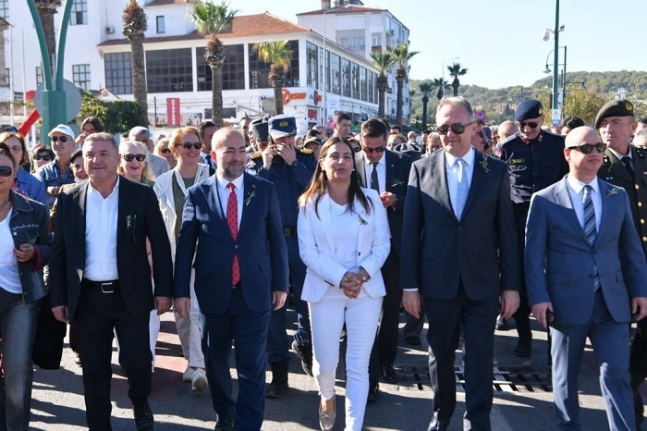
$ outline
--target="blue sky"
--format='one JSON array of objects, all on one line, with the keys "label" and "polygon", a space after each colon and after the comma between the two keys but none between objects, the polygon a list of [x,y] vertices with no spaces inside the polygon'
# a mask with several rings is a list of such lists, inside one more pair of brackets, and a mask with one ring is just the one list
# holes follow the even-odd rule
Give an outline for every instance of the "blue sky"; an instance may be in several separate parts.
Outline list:
[{"label": "blue sky", "polygon": [[[499,88],[514,85],[529,85],[544,76],[546,58],[555,44],[552,38],[546,43],[542,39],[545,29],[555,27],[555,0],[364,0],[365,6],[387,9],[410,29],[411,50],[421,52],[411,60],[411,78],[416,79],[440,78],[443,60],[458,57],[462,66],[468,68],[468,73],[460,82],[492,88]],[[647,71],[647,54],[644,47],[647,40],[647,0],[560,0],[560,23],[565,24],[565,31],[560,34],[560,46],[568,46],[567,71],[613,71],[626,70]],[[321,0],[231,0],[230,6],[245,15],[267,11],[297,23],[296,14],[321,8]],[[560,63],[563,63],[563,49],[560,49]],[[549,60],[552,69],[552,54]]]}]

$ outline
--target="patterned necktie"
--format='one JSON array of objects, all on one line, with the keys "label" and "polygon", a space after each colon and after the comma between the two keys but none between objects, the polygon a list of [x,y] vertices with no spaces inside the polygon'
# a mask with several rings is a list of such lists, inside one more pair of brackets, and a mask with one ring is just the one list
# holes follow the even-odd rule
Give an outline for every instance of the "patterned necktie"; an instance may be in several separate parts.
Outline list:
[{"label": "patterned necktie", "polygon": [[[238,229],[238,204],[235,190],[236,186],[232,183],[228,183],[227,187],[230,191],[227,206],[227,223],[234,241],[237,241]],[[238,256],[235,254],[232,269],[232,286],[234,287],[240,282],[240,270]]]},{"label": "patterned necktie", "polygon": [[[591,196],[592,188],[590,185],[585,185],[583,192],[584,218],[584,229],[587,240],[592,247],[596,241],[597,233],[596,220],[595,211]],[[598,290],[600,286],[600,281],[597,267],[594,267],[595,274],[594,279],[594,291]]]},{"label": "patterned necktie", "polygon": [[458,180],[458,184],[456,197],[457,199],[455,211],[456,217],[460,220],[463,212],[467,197],[469,188],[467,183],[466,164],[462,158],[458,158],[456,162],[459,166]]},{"label": "patterned necktie", "polygon": [[377,169],[377,163],[372,162],[371,165],[372,165],[372,169],[370,183],[370,188],[374,190],[379,194],[380,192],[379,187],[379,183]]}]

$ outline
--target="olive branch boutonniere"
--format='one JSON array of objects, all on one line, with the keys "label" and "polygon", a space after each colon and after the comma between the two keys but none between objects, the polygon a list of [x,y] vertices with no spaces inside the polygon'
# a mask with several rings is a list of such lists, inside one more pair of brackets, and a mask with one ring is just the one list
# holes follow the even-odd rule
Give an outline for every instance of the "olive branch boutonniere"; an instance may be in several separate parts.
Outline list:
[{"label": "olive branch boutonniere", "polygon": [[608,192],[605,198],[607,198],[614,195],[618,194],[618,188],[614,187],[608,191]]},{"label": "olive branch boutonniere", "polygon": [[485,172],[485,173],[489,173],[490,171],[490,169],[488,167],[488,156],[484,154],[482,156],[482,160],[480,161],[480,165],[481,165]]},{"label": "olive branch boutonniere", "polygon": [[393,178],[391,184],[392,187],[396,187],[400,185],[402,185],[405,183],[401,180],[396,178]]},{"label": "olive branch boutonniere", "polygon": [[244,203],[246,207],[250,204],[252,200],[255,196],[255,185],[252,185],[252,192],[245,198]]},{"label": "olive branch boutonniere", "polygon": [[361,215],[358,215],[359,220],[359,224],[363,226],[369,225],[368,224],[368,223],[364,218],[363,219]]}]

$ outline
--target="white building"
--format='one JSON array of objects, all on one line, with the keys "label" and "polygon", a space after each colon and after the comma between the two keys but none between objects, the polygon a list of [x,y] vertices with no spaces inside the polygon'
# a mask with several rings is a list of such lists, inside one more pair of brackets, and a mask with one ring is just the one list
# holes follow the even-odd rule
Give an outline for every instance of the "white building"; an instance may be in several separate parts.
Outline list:
[{"label": "white building", "polygon": [[[259,60],[253,47],[256,42],[290,40],[293,57],[288,83],[284,91],[284,113],[297,116],[300,134],[313,124],[323,124],[333,116],[335,110],[346,110],[358,121],[377,114],[376,70],[363,54],[354,52],[331,40],[325,41],[320,34],[307,27],[264,12],[258,15],[236,16],[230,31],[218,36],[226,47],[227,55],[223,69],[223,97],[224,117],[236,119],[268,113],[274,110],[274,92],[267,80],[270,65]],[[179,99],[182,124],[211,117],[211,71],[203,59],[207,39],[197,33],[188,13],[192,6],[183,0],[145,0],[143,6],[148,18],[148,28],[144,42],[149,110],[149,118],[164,123],[167,119],[167,99]],[[74,0],[65,53],[64,77],[83,89],[94,90],[106,89],[124,99],[132,99],[130,44],[122,33],[122,13],[129,0]],[[18,93],[35,89],[42,80],[41,58],[37,38],[25,0],[0,0],[0,11],[14,27],[4,32],[4,53],[8,77],[13,78],[13,90]],[[55,17],[57,32],[61,22],[62,7]],[[329,67],[323,67],[324,45]],[[330,73],[331,67],[337,67],[338,73]],[[324,83],[329,89],[328,93],[323,91]]]},{"label": "white building", "polygon": [[[385,50],[390,47],[409,42],[409,29],[387,10],[365,6],[360,0],[335,0],[331,6],[331,0],[321,0],[322,6],[320,10],[301,13],[297,15],[299,25],[311,28],[349,50],[362,56],[371,62],[371,52]],[[396,115],[397,84],[395,78],[396,63],[387,74],[389,89],[385,95],[385,115],[394,119]],[[409,85],[406,81],[403,90],[403,122],[409,122]]]}]

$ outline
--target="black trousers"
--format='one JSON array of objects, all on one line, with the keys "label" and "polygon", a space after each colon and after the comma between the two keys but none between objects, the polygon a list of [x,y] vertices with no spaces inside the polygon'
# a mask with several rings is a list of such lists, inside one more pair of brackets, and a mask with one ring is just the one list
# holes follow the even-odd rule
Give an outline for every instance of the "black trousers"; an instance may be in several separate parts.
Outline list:
[{"label": "black trousers", "polygon": [[425,309],[429,323],[427,338],[429,345],[429,366],[432,391],[432,401],[435,420],[449,420],[453,415],[456,404],[456,388],[454,365],[455,351],[458,341],[460,325],[464,328],[465,346],[465,379],[466,411],[463,424],[470,424],[465,428],[477,431],[491,431],[490,414],[493,400],[492,369],[493,365],[494,331],[500,300],[497,296],[479,301],[469,299],[461,285],[457,297],[449,300],[438,300],[425,297]]},{"label": "black trousers", "polygon": [[134,406],[146,405],[151,389],[152,358],[149,339],[149,324],[150,314],[146,313],[141,316],[132,316],[126,309],[119,292],[109,293],[102,293],[100,289],[83,284],[75,320],[78,332],[78,348],[83,367],[83,377],[87,424],[90,431],[104,431],[111,430],[110,418],[112,406],[110,400],[110,391],[112,375],[111,363],[113,335],[115,330],[119,341],[119,362],[126,374],[129,386],[128,395]]},{"label": "black trousers", "polygon": [[392,249],[381,270],[386,289],[386,295],[383,300],[381,315],[375,343],[374,343],[369,363],[369,381],[374,382],[379,381],[380,371],[380,366],[386,366],[393,365],[397,354],[398,342],[398,335],[399,315],[402,299],[402,291],[399,284],[400,274],[400,262],[398,257]]}]

